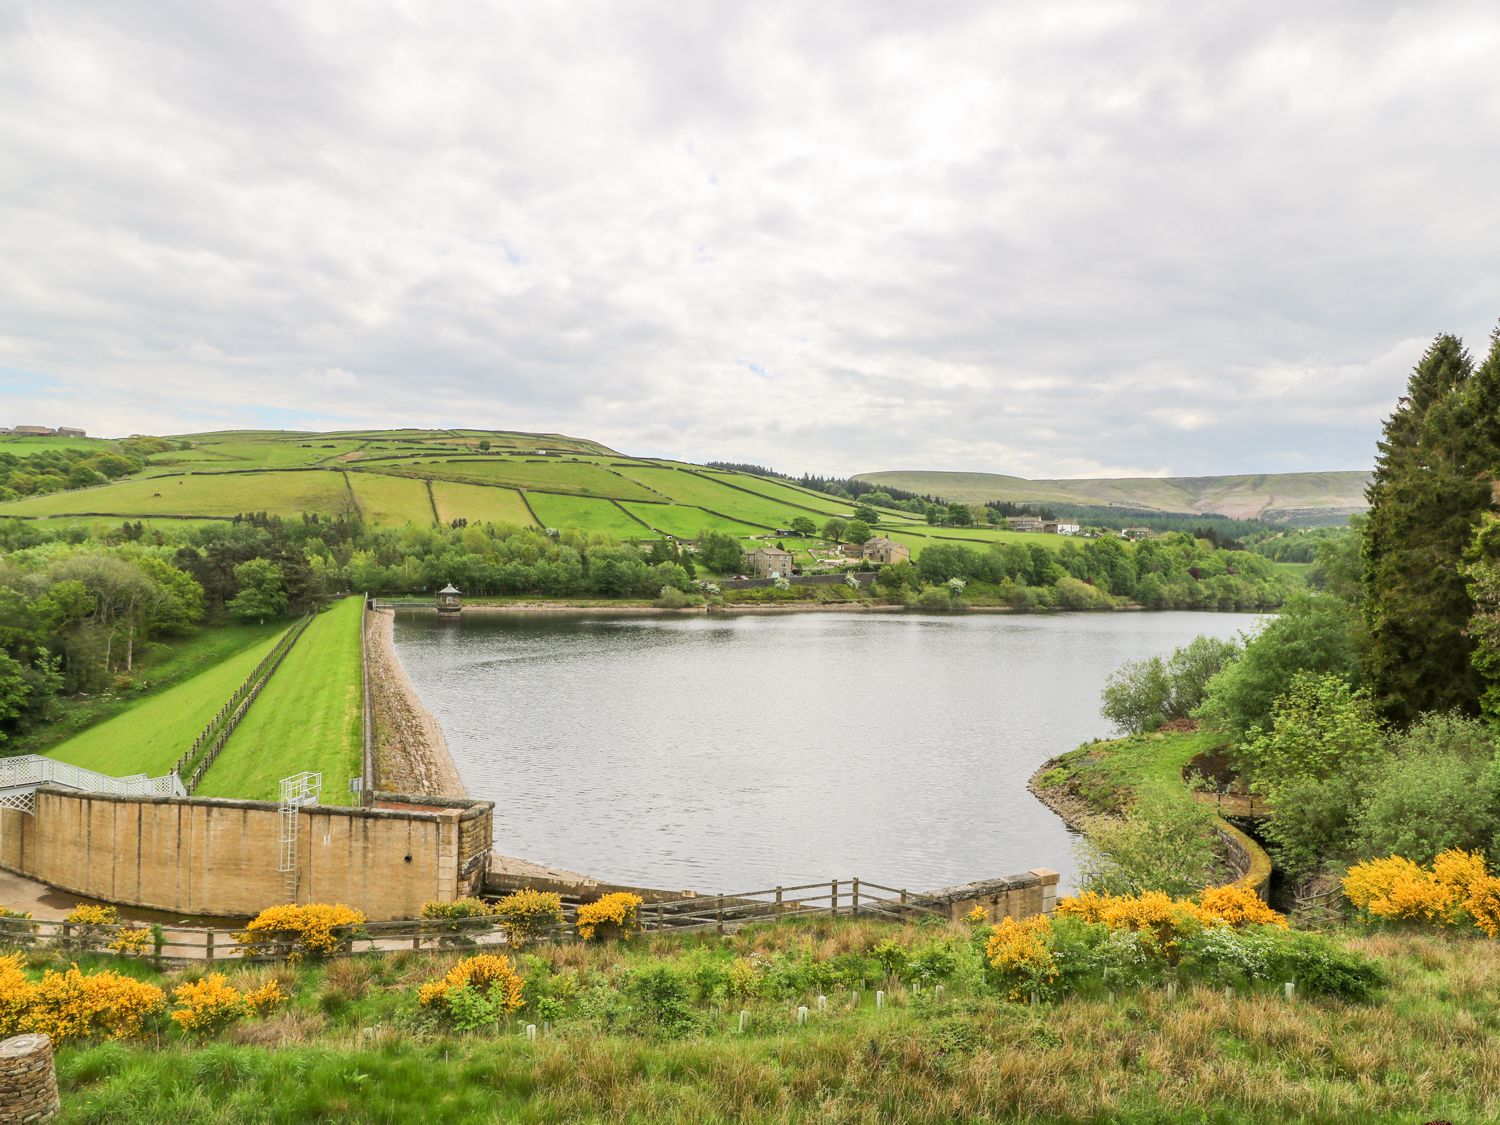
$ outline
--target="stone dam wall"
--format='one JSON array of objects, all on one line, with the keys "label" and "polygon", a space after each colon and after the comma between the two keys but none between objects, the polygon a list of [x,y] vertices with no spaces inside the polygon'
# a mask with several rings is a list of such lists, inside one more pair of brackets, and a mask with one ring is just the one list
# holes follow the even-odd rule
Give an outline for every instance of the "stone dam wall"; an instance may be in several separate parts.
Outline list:
[{"label": "stone dam wall", "polygon": [[180,914],[250,916],[267,906],[290,902],[342,902],[364,911],[371,919],[414,918],[426,901],[447,901],[477,892],[483,885],[491,849],[493,802],[374,793],[371,807],[307,806],[297,811],[295,896],[286,873],[279,871],[281,814],[275,803],[218,799],[117,797],[44,787],[37,791],[35,815],[0,809],[0,867],[86,897]]}]

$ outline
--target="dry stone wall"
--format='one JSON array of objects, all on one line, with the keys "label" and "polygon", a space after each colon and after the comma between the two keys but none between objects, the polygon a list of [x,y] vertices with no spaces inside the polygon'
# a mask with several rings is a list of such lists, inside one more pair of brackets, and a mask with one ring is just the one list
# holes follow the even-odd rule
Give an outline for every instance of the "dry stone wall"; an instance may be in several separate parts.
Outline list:
[{"label": "dry stone wall", "polygon": [[47,1035],[27,1034],[0,1041],[0,1125],[49,1121],[60,1112],[60,1101],[50,1041]]}]

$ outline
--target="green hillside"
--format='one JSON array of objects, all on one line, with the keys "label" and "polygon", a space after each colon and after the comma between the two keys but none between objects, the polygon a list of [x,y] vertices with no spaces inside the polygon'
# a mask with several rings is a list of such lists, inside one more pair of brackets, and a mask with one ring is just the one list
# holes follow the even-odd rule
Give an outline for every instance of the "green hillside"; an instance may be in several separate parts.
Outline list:
[{"label": "green hillside", "polygon": [[1364,492],[1371,474],[1363,471],[1346,471],[1168,478],[1113,478],[1036,480],[991,473],[928,471],[883,471],[858,474],[856,480],[966,503],[1001,501],[1090,505],[1169,512],[1213,513],[1240,519],[1257,518],[1271,522],[1340,524],[1348,515],[1366,508]]},{"label": "green hillside", "polygon": [[[800,515],[821,526],[828,518],[853,515],[852,503],[780,481],[675,462],[627,457],[595,442],[560,435],[471,430],[394,430],[324,433],[244,431],[179,435],[162,442],[174,447],[148,456],[140,470],[106,484],[27,494],[0,503],[0,517],[96,526],[113,521],[198,521],[260,511],[281,517],[310,512],[333,517],[358,513],[369,527],[449,526],[458,521],[576,528],[630,540],[695,537],[706,529],[748,538],[783,531]],[[926,527],[911,513],[889,509],[880,515],[883,530]]]}]

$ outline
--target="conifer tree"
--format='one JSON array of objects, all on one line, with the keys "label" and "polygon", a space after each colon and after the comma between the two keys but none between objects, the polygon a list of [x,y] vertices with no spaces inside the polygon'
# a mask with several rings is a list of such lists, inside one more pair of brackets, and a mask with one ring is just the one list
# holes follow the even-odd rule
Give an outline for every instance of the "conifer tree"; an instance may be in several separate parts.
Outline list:
[{"label": "conifer tree", "polygon": [[1384,716],[1404,724],[1423,711],[1456,708],[1470,714],[1477,712],[1482,683],[1470,660],[1474,645],[1466,630],[1474,607],[1460,565],[1478,522],[1490,503],[1489,471],[1494,467],[1494,448],[1473,416],[1486,396],[1473,381],[1473,364],[1461,341],[1450,334],[1437,337],[1414,369],[1405,395],[1386,424],[1368,497],[1372,508],[1364,530],[1366,613],[1370,642],[1365,663],[1365,678]]}]

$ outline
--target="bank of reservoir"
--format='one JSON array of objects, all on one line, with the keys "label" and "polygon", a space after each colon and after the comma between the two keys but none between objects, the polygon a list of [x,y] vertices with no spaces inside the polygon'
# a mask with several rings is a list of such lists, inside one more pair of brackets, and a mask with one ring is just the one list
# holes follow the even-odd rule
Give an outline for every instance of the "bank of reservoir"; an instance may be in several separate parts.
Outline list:
[{"label": "bank of reservoir", "polygon": [[794,615],[772,617],[477,615],[446,621],[429,614],[398,614],[396,646],[418,692],[440,723],[470,796],[494,801],[497,850],[614,880],[704,891],[729,891],[855,875],[893,885],[928,888],[1042,866],[1062,871],[1066,888],[1076,868],[1070,833],[1025,789],[1028,776],[1047,758],[1110,729],[1097,710],[1106,676],[1124,661],[1168,652],[1201,633],[1225,637],[1256,627],[1254,615],[1171,612],[1034,616]]}]

